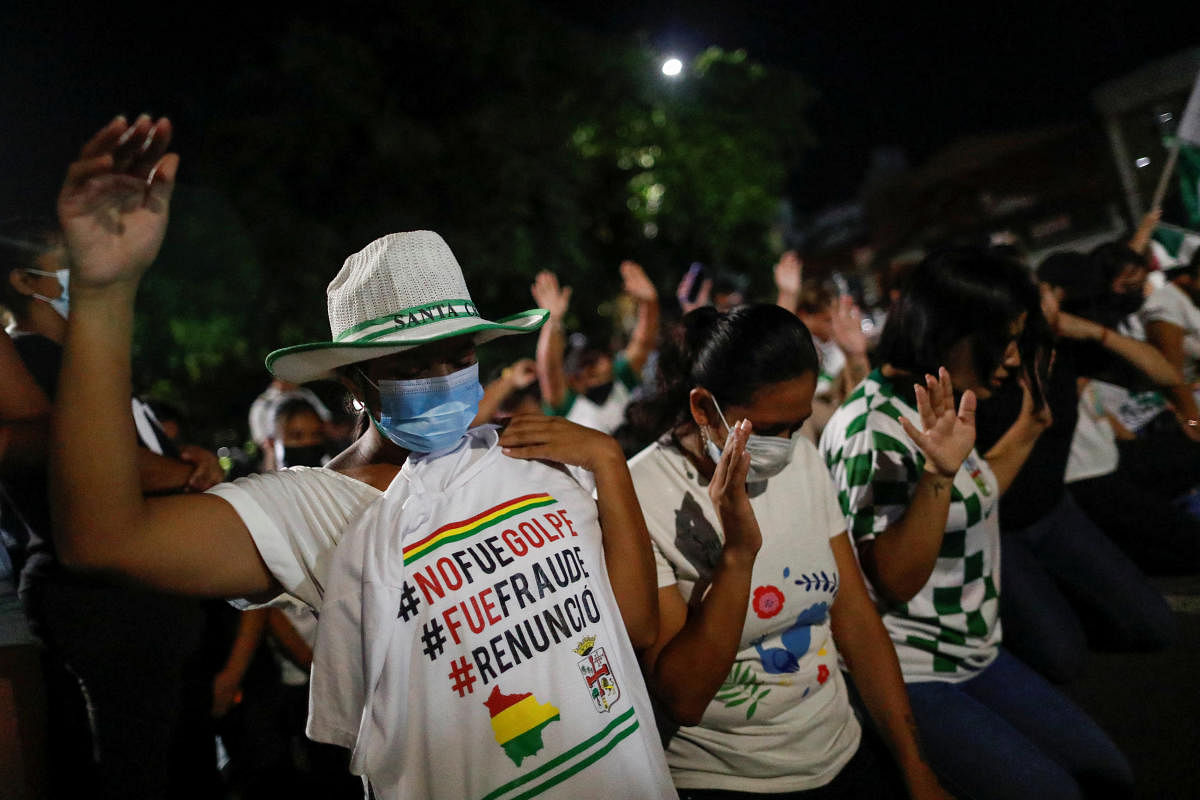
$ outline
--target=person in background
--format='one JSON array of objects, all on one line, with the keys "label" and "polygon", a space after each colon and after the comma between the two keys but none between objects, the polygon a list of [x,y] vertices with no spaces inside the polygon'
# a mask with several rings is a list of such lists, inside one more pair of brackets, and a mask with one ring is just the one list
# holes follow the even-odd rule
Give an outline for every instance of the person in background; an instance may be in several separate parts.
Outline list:
[{"label": "person in background", "polygon": [[[831,470],[862,569],[898,655],[926,759],[949,790],[979,800],[1011,800],[1030,797],[1080,798],[1088,786],[1100,785],[1111,796],[1128,796],[1133,780],[1128,762],[1108,737],[1066,697],[1002,646],[1002,548],[997,506],[1049,422],[1041,396],[1047,358],[1036,286],[1022,266],[977,248],[954,248],[931,253],[914,269],[890,313],[877,350],[880,363],[828,422],[819,446]],[[976,398],[987,400],[1012,381],[1021,385],[1022,409],[1003,436],[982,454],[975,447]]]},{"label": "person in background", "polygon": [[[34,631],[46,645],[45,653],[51,793],[87,792],[96,797],[157,798],[195,781],[191,763],[174,760],[173,744],[204,722],[188,713],[182,670],[199,643],[202,618],[197,602],[122,585],[105,576],[81,575],[64,568],[50,539],[52,513],[59,509],[49,501],[45,466],[6,475],[3,482],[11,505],[4,517],[20,517],[29,532],[19,590]],[[58,399],[62,352],[70,311],[67,289],[69,259],[59,234],[32,228],[20,236],[4,238],[0,301],[14,316],[13,343],[25,366],[47,397]],[[225,478],[214,454],[197,447],[176,451],[145,404],[127,395],[117,416],[88,416],[89,432],[79,434],[90,444],[94,430],[112,425],[129,429],[138,495],[203,491]],[[105,465],[104,450],[90,449],[78,456]],[[80,414],[77,407],[59,413]]]},{"label": "person in background", "polygon": [[252,403],[248,415],[250,438],[261,454],[263,471],[271,471],[278,468],[275,458],[274,447],[268,440],[273,438],[274,426],[274,408],[281,398],[289,396],[301,396],[317,411],[323,423],[331,421],[331,414],[328,408],[311,389],[284,381],[276,377]]},{"label": "person in background", "polygon": [[548,321],[539,334],[536,353],[538,377],[545,413],[611,434],[621,425],[633,391],[640,382],[641,371],[657,344],[659,312],[657,291],[641,267],[633,261],[624,261],[620,267],[624,290],[637,301],[637,320],[628,345],[614,357],[606,351],[582,343],[567,352],[565,316],[569,308],[571,287],[561,287],[553,272],[541,271],[530,289],[536,303],[550,313]]},{"label": "person in background", "polygon": [[494,423],[501,424],[515,416],[523,414],[542,414],[542,405],[536,363],[533,359],[523,358],[501,369],[485,387],[475,424]]},{"label": "person in background", "polygon": [[33,800],[47,794],[46,755],[46,696],[41,664],[41,645],[30,628],[18,594],[18,577],[29,533],[4,488],[4,476],[44,465],[50,401],[25,368],[8,334],[0,331],[0,783],[13,800]]},{"label": "person in background", "polygon": [[326,424],[307,396],[296,393],[281,395],[277,400],[272,414],[273,420],[272,432],[264,442],[271,452],[276,470],[295,466],[322,467],[330,458],[326,433]]},{"label": "person in background", "polygon": [[921,757],[895,653],[859,575],[834,488],[815,448],[807,439],[793,436],[810,413],[819,364],[809,334],[793,314],[773,305],[745,305],[723,314],[708,306],[689,313],[669,338],[659,362],[658,392],[630,409],[633,420],[661,434],[657,442],[630,460],[630,471],[653,539],[658,567],[660,631],[654,646],[642,656],[649,685],[673,725],[667,749],[674,780],[684,800],[718,798],[891,797],[885,753],[862,736],[838,662],[844,658],[872,720],[882,734],[913,798],[946,797]]},{"label": "person in background", "polygon": [[[1178,376],[1151,347],[1106,326],[1059,309],[1058,299],[1077,307],[1060,282],[1062,273],[1070,273],[1072,280],[1095,281],[1085,260],[1049,257],[1039,269],[1040,309],[1051,331],[1054,358],[1044,391],[1055,424],[1039,438],[1023,470],[1016,477],[1000,507],[1000,527],[1004,534],[1003,560],[1006,589],[1000,601],[1008,648],[1053,682],[1067,682],[1082,673],[1090,641],[1099,648],[1121,650],[1151,650],[1164,648],[1173,638],[1173,620],[1164,600],[1135,566],[1078,505],[1065,484],[1069,456],[1077,426],[1080,378],[1104,376],[1127,385],[1152,381],[1169,384]],[[981,405],[977,421],[979,442],[986,448],[999,441],[1020,413],[1023,399],[1018,387],[1005,386]],[[1112,309],[1141,300],[1138,272],[1125,276],[1131,300],[1094,297],[1088,301],[1093,308]],[[1106,318],[1117,324],[1125,315],[1110,313]]]},{"label": "person in background", "polygon": [[317,628],[317,618],[309,607],[292,598],[268,610],[267,625],[269,640],[279,668],[282,687],[279,722],[281,731],[290,751],[297,785],[303,788],[302,796],[325,799],[360,800],[363,796],[363,782],[349,772],[349,753],[345,748],[311,740],[305,734],[309,703],[310,678]]},{"label": "person in background", "polygon": [[867,351],[867,337],[863,330],[861,313],[850,296],[836,297],[824,286],[816,281],[804,281],[802,262],[794,251],[787,251],[773,269],[777,293],[776,304],[796,314],[810,332],[820,360],[820,369],[812,413],[801,432],[816,444],[828,419],[854,388],[871,371]]},{"label": "person in background", "polygon": [[[1170,496],[1146,487],[1133,478],[1122,463],[1118,437],[1129,439],[1134,437],[1103,406],[1090,379],[1079,377],[1078,419],[1072,439],[1064,478],[1069,495],[1088,518],[1141,569],[1152,575],[1179,575],[1200,572],[1200,521],[1178,506]],[[1128,601],[1119,596],[1112,598],[1112,605],[1120,609]],[[1087,591],[1096,592],[1104,590],[1101,584]],[[1039,615],[1045,616],[1045,609],[1038,609]]]},{"label": "person in background", "polygon": [[1147,340],[1162,353],[1167,360],[1182,373],[1183,381],[1166,389],[1184,436],[1195,442],[1200,442],[1200,409],[1197,405],[1196,393],[1200,358],[1200,308],[1196,305],[1200,298],[1200,249],[1188,263],[1165,270],[1166,283],[1149,296],[1138,313],[1146,332]]}]

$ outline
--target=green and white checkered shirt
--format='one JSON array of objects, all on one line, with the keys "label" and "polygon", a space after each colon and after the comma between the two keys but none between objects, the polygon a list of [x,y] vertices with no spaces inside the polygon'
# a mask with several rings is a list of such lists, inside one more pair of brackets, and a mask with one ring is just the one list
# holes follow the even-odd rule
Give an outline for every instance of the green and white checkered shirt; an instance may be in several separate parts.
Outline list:
[{"label": "green and white checkered shirt", "polygon": [[[995,659],[1002,636],[998,614],[1000,557],[997,483],[985,459],[973,450],[955,476],[947,522],[938,558],[930,578],[914,598],[903,604],[889,604],[867,583],[896,649],[905,682],[966,680]],[[919,412],[895,393],[892,384],[876,369],[832,416],[821,439],[820,449],[837,485],[847,527],[856,543],[872,540],[904,515],[923,469],[924,457],[899,424],[901,414],[920,427]]]}]

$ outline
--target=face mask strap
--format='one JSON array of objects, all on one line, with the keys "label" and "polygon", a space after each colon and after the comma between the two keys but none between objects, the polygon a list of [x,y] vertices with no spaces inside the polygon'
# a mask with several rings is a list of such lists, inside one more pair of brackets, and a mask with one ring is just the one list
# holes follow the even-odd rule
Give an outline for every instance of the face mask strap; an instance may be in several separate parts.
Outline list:
[{"label": "face mask strap", "polygon": [[709,395],[722,423],[726,430],[726,435],[725,440],[728,440],[730,434],[732,429],[725,418],[722,410],[713,393],[709,390]]}]

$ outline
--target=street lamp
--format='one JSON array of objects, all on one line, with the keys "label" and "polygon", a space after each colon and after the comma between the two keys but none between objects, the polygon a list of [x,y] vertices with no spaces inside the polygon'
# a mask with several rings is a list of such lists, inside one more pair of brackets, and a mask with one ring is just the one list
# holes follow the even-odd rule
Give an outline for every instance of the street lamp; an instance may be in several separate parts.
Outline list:
[{"label": "street lamp", "polygon": [[664,76],[675,78],[681,74],[683,67],[682,61],[675,57],[670,57],[663,62],[661,69]]}]

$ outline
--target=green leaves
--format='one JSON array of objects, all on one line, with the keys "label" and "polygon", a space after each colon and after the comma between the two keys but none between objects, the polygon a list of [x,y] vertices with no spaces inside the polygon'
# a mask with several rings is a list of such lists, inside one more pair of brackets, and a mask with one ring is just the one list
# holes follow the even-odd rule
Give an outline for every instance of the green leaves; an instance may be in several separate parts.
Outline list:
[{"label": "green leaves", "polygon": [[[394,5],[368,2],[336,16],[298,17],[281,41],[263,43],[228,80],[225,109],[185,157],[185,179],[221,201],[195,218],[185,201],[174,208],[169,246],[152,272],[139,310],[150,310],[138,342],[149,381],[168,374],[182,396],[235,375],[253,384],[250,398],[268,380],[261,359],[273,348],[328,337],[323,291],[347,255],[387,232],[427,228],[443,234],[462,264],[475,301],[492,318],[532,307],[529,286],[538,270],[555,269],[574,290],[572,323],[604,341],[621,328],[612,299],[620,290],[619,262],[637,259],[667,299],[689,263],[698,260],[747,272],[763,293],[770,292],[771,236],[787,176],[813,141],[803,118],[816,93],[797,75],[755,64],[745,53],[710,49],[695,57],[679,80],[667,81],[658,69],[659,54],[644,39],[599,34],[566,25],[527,0],[499,0],[486,4],[413,0],[399,13]],[[514,337],[489,349],[507,358],[533,354],[532,337]],[[182,362],[174,348],[202,350]]]},{"label": "green leaves", "polygon": [[727,708],[737,707],[749,703],[746,710],[746,720],[751,719],[755,714],[759,701],[770,693],[770,689],[762,685],[760,681],[755,677],[749,665],[743,661],[735,664],[724,684],[714,697],[716,701],[722,702]]}]

